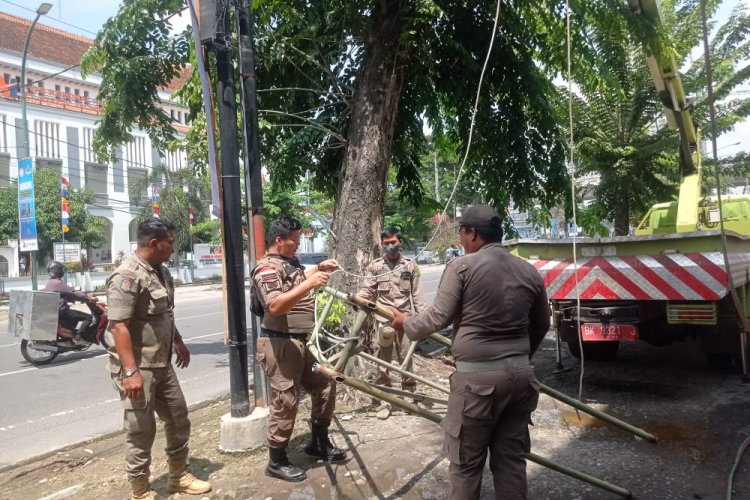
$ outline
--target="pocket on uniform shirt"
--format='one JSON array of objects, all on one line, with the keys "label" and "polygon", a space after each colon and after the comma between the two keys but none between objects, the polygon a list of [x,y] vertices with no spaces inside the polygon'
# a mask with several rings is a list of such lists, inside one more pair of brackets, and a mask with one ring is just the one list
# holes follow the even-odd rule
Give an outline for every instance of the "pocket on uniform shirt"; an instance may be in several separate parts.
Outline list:
[{"label": "pocket on uniform shirt", "polygon": [[465,400],[464,407],[464,416],[479,421],[492,421],[492,411],[494,403],[494,399],[493,395],[495,390],[495,385],[467,383],[464,390],[464,396]]},{"label": "pocket on uniform shirt", "polygon": [[391,289],[390,279],[390,275],[386,275],[378,278],[377,285],[377,289],[379,294],[388,293]]},{"label": "pocket on uniform shirt", "polygon": [[148,315],[157,315],[162,314],[168,311],[169,307],[168,296],[167,290],[163,288],[159,288],[150,291],[151,299],[149,303],[148,310]]}]

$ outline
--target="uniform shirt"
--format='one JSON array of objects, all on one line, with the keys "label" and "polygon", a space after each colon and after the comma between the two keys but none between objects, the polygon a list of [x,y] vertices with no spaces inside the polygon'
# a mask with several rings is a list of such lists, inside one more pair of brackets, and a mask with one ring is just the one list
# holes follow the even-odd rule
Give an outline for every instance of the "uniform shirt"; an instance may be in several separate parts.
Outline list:
[{"label": "uniform shirt", "polygon": [[430,308],[419,314],[407,316],[404,323],[404,330],[409,339],[416,340],[447,326],[453,321],[454,329],[452,352],[456,360],[476,362],[495,360],[517,355],[532,355],[550,327],[550,310],[546,292],[542,278],[535,268],[523,260],[507,253],[498,242],[484,245],[478,252],[456,258],[447,265],[438,288],[435,300]]},{"label": "uniform shirt", "polygon": [[288,313],[280,316],[275,316],[269,312],[270,304],[280,295],[300,285],[306,278],[303,270],[296,260],[286,258],[276,254],[266,254],[258,263],[253,271],[252,276],[261,293],[261,300],[266,310],[261,322],[262,328],[285,333],[309,333],[313,330],[315,321],[314,310],[315,305],[312,291],[297,302]]},{"label": "uniform shirt", "polygon": [[[174,284],[168,269],[162,264],[157,270],[139,256],[134,255],[127,258],[106,280],[107,294],[108,316],[110,320],[129,321],[128,327],[132,344],[133,352],[137,366],[143,368],[159,368],[168,367],[170,363],[175,327],[173,316],[174,292]],[[121,365],[114,344],[109,348],[111,368],[117,368]]]},{"label": "uniform shirt", "polygon": [[427,307],[421,281],[421,272],[415,261],[401,256],[398,261],[391,261],[383,257],[376,259],[366,267],[366,277],[357,295],[386,308],[392,307],[402,312],[412,311],[411,300],[412,298],[415,312],[424,311]]},{"label": "uniform shirt", "polygon": [[88,300],[88,296],[83,291],[77,291],[72,287],[64,282],[61,278],[51,277],[47,282],[44,289],[45,291],[54,292],[58,292],[60,295],[60,304],[59,309],[62,311],[70,309],[68,302],[79,300],[84,301]]}]

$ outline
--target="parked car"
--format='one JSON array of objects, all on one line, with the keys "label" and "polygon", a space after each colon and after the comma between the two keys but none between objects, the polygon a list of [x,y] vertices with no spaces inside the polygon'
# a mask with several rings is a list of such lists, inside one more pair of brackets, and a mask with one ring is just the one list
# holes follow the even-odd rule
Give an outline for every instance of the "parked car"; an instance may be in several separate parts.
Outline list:
[{"label": "parked car", "polygon": [[418,264],[432,264],[441,262],[437,252],[426,250],[423,251],[417,250],[422,253],[417,254],[416,260]]},{"label": "parked car", "polygon": [[297,256],[301,264],[306,268],[310,266],[316,265],[325,260],[328,259],[328,255],[324,253],[298,253]]}]

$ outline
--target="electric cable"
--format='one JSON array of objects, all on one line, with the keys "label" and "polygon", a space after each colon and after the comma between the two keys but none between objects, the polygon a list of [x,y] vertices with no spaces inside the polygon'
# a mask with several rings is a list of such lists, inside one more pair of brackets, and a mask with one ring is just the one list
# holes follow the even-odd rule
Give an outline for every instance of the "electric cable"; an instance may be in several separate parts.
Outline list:
[{"label": "electric cable", "polygon": [[585,368],[585,357],[582,338],[580,310],[581,306],[577,256],[577,235],[578,227],[577,222],[575,181],[576,177],[576,169],[574,159],[574,149],[575,145],[574,138],[573,107],[572,74],[572,46],[570,1],[566,0],[566,33],[568,100],[568,115],[569,121],[568,125],[569,137],[568,152],[569,156],[568,167],[571,180],[571,200],[573,225],[575,229],[572,239],[573,270],[575,282],[576,304],[576,335],[579,347],[580,357],[580,366],[578,396],[578,400],[581,401],[583,392],[583,380]]},{"label": "electric cable", "polygon": [[[56,22],[87,33],[97,36],[97,33],[89,30],[66,22],[56,18],[47,16],[46,19],[51,20]],[[1,1],[28,11],[32,13],[36,14],[35,10],[8,0],[0,0]]]},{"label": "electric cable", "polygon": [[726,500],[732,500],[733,492],[733,480],[736,472],[740,464],[743,455],[747,449],[750,444],[750,437],[747,437],[740,446],[737,452],[736,457],[730,471],[728,478],[726,494]]}]

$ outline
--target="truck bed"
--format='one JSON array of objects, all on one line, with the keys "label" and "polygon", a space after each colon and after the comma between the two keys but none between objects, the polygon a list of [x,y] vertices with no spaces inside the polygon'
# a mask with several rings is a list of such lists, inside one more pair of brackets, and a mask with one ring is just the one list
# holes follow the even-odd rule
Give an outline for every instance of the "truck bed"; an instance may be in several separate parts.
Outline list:
[{"label": "truck bed", "polygon": [[[644,236],[631,236],[600,238],[576,238],[577,266],[573,260],[573,239],[520,239],[505,242],[506,248],[513,254],[528,260],[543,276],[550,299],[560,300],[580,298],[590,300],[634,300],[687,301],[718,300],[727,295],[729,283],[722,247],[721,230]],[[750,270],[750,237],[727,230],[727,245],[730,268],[735,287],[747,284]]]}]

